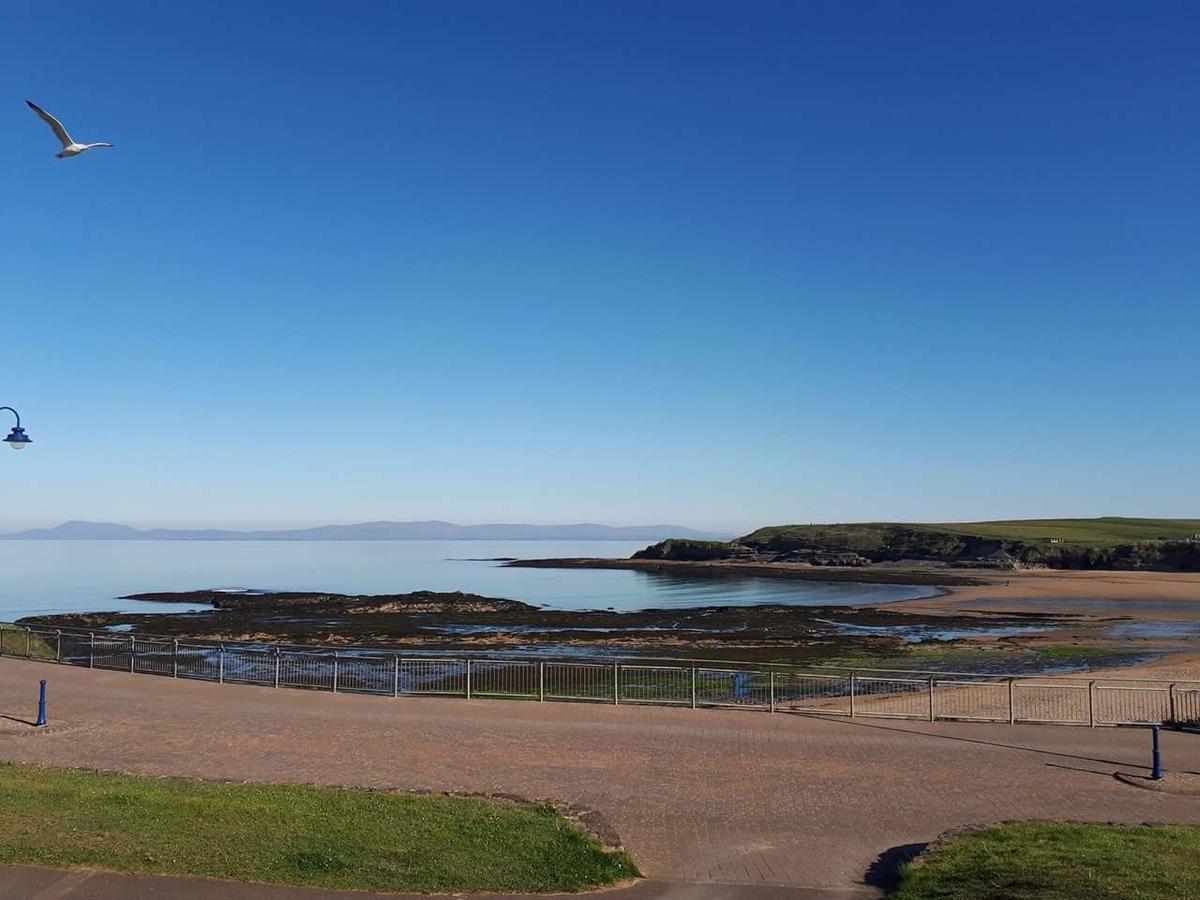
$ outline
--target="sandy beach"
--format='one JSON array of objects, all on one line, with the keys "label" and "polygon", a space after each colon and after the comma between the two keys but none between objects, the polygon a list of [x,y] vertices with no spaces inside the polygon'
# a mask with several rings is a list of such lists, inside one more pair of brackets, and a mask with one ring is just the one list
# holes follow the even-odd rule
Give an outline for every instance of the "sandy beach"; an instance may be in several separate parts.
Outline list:
[{"label": "sandy beach", "polygon": [[[970,576],[977,584],[946,587],[938,597],[907,601],[897,605],[913,611],[1080,613],[1116,614],[1142,618],[1200,618],[1200,573],[1137,571],[1083,571],[1039,569],[1035,570],[1003,571],[970,570]],[[902,578],[901,570],[895,570],[896,576]]]},{"label": "sandy beach", "polygon": [[[891,606],[915,612],[957,614],[992,613],[1077,615],[1081,617],[1081,633],[1086,633],[1088,619],[1094,620],[1098,629],[1115,618],[1143,623],[1161,621],[1183,623],[1200,620],[1200,573],[1035,570],[1019,572],[981,574],[986,584],[948,588],[939,597],[900,602]],[[1196,649],[1178,649],[1152,661],[1133,666],[1107,668],[1094,673],[1106,677],[1181,680],[1200,680],[1200,643],[1194,637],[1185,643]],[[1153,640],[1129,638],[1122,642],[1127,645],[1152,644]]]},{"label": "sandy beach", "polygon": [[940,589],[937,596],[887,603],[876,610],[918,616],[955,618],[1043,617],[1056,622],[1054,629],[1013,637],[967,639],[958,642],[961,646],[1039,649],[1092,647],[1111,652],[1142,652],[1157,659],[1131,666],[1108,666],[1103,670],[1108,677],[1200,679],[1200,573],[1185,572],[1038,569],[1006,570],[887,564],[864,567],[820,567],[790,563],[697,562],[610,559],[604,560],[571,559],[563,560],[521,560],[510,565],[574,568],[624,568],[692,576],[726,577],[736,575],[850,582],[932,585]]}]

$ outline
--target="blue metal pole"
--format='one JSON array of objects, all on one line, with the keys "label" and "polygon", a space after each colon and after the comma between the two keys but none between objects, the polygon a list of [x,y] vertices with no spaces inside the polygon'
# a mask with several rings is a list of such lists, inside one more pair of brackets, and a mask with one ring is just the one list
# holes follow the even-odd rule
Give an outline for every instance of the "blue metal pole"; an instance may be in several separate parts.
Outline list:
[{"label": "blue metal pole", "polygon": [[1160,728],[1157,724],[1152,727],[1152,756],[1153,754],[1151,780],[1162,780],[1163,774],[1160,745]]},{"label": "blue metal pole", "polygon": [[38,712],[35,726],[40,727],[47,725],[46,710],[46,687],[47,683],[46,679],[41,679],[39,683],[39,693]]}]

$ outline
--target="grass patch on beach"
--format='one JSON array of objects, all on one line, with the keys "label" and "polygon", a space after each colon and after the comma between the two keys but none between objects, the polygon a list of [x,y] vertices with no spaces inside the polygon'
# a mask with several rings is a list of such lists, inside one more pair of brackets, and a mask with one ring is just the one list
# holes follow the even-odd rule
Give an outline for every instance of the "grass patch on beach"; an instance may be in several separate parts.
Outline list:
[{"label": "grass patch on beach", "polygon": [[905,867],[890,900],[1009,900],[1014,897],[1036,900],[1160,900],[1200,897],[1200,829],[1189,827],[1130,827],[1044,823],[1035,822],[1002,826],[963,836],[931,851]]},{"label": "grass patch on beach", "polygon": [[192,875],[253,882],[397,892],[558,892],[611,884],[637,875],[636,867],[624,853],[607,851],[550,806],[492,802],[484,799],[410,795],[361,790],[302,786],[227,784],[0,764],[0,863],[68,867],[85,866],[124,872]]}]

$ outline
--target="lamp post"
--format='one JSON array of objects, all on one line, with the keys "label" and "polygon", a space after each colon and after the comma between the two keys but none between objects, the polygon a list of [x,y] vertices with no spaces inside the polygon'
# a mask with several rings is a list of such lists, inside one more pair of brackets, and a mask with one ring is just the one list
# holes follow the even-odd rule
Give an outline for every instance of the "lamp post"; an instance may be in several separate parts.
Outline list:
[{"label": "lamp post", "polygon": [[26,445],[32,442],[21,426],[19,413],[11,407],[5,406],[0,406],[0,411],[9,411],[16,417],[16,424],[8,435],[4,440],[11,447],[15,450],[23,449]]}]

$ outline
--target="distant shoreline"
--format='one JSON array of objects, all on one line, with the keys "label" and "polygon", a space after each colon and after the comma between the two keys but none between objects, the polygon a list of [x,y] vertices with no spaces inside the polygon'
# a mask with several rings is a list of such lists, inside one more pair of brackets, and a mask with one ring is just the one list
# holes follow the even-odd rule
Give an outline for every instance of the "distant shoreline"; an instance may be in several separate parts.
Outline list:
[{"label": "distant shoreline", "polygon": [[66,522],[54,527],[0,534],[0,540],[21,541],[53,540],[200,541],[596,541],[651,543],[672,537],[704,540],[729,538],[726,534],[700,531],[670,524],[611,526],[594,523],[571,523],[555,525],[538,525],[522,523],[492,523],[464,525],[438,520],[422,521],[396,521],[384,520],[343,525],[325,525],[307,528],[241,530],[204,528],[159,528],[141,529],[117,523],[78,521]]}]

